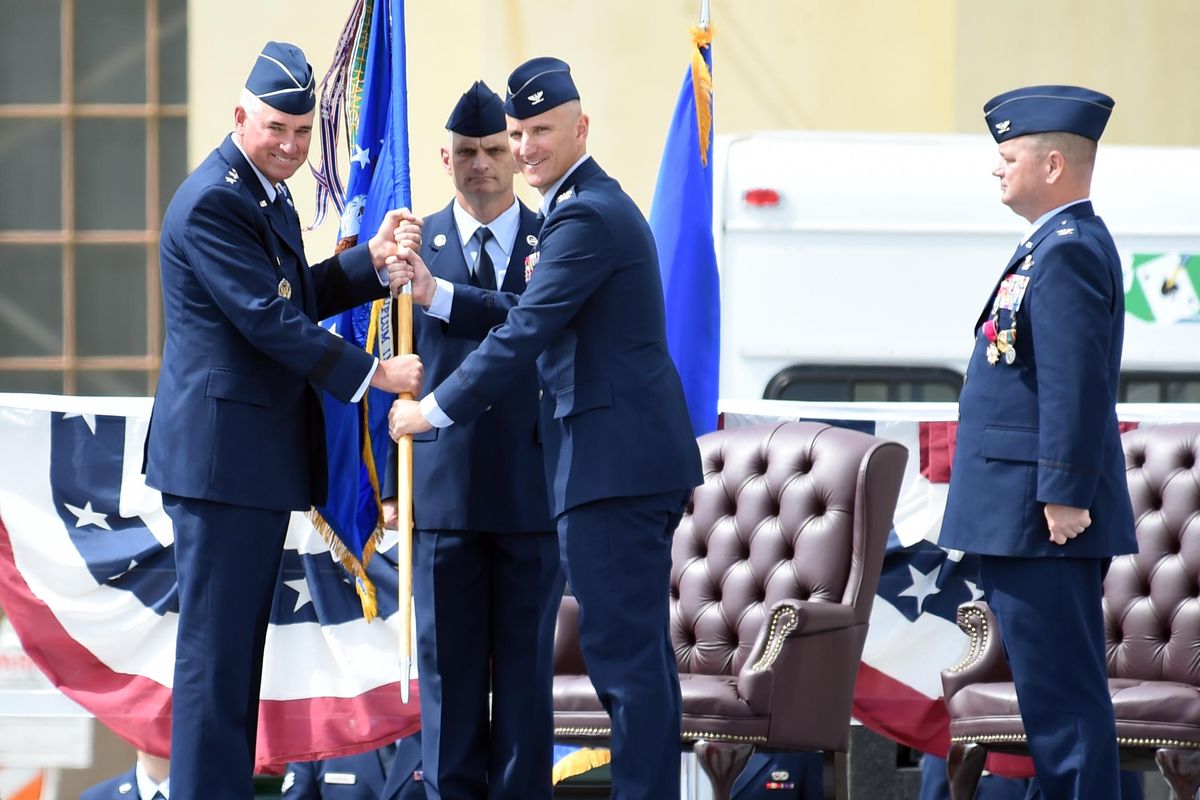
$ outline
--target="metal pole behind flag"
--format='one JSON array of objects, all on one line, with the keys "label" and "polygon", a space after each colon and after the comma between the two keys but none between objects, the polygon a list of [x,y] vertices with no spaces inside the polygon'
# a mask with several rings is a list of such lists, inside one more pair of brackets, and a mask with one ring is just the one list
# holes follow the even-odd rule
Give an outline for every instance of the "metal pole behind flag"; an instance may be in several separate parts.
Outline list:
[{"label": "metal pole behind flag", "polygon": [[[400,643],[401,698],[404,703],[409,703],[411,669],[413,664],[412,643],[412,600],[413,506],[412,437],[406,434],[397,442],[398,462],[397,466],[398,560],[398,612],[400,616]],[[398,187],[398,198],[404,207],[411,208],[406,81],[406,56],[403,0],[391,0],[391,52],[392,82],[391,104],[392,140],[389,144],[393,149],[394,186]],[[411,355],[413,348],[413,330],[411,286],[406,285],[396,300],[396,355]],[[413,399],[412,393],[401,393],[401,399]]]},{"label": "metal pole behind flag", "polygon": [[699,24],[701,28],[707,30],[710,24],[710,0],[702,0]]}]

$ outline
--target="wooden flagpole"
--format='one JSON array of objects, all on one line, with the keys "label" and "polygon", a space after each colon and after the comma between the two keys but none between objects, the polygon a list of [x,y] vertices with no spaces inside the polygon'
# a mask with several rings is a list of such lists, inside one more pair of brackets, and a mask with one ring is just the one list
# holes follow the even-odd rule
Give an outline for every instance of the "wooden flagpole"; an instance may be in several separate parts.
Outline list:
[{"label": "wooden flagpole", "polygon": [[[399,536],[397,555],[398,571],[398,613],[400,617],[400,643],[401,698],[404,703],[409,703],[411,669],[413,661],[412,646],[413,464],[413,445],[411,435],[405,434],[397,442],[397,529]],[[395,300],[396,332],[396,357],[413,353],[413,316],[411,285],[406,284]],[[400,399],[414,400],[412,393],[400,393]]]}]

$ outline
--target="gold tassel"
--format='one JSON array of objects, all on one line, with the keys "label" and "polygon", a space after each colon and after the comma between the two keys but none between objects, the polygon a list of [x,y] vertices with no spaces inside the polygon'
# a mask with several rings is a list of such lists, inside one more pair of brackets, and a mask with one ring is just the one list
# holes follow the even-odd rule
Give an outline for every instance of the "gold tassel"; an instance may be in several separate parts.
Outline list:
[{"label": "gold tassel", "polygon": [[[334,559],[349,573],[354,577],[356,592],[359,597],[365,619],[368,623],[378,616],[378,611],[375,586],[366,573],[363,565],[348,549],[315,507],[311,507],[307,516],[314,528],[327,544]],[[375,536],[373,535],[370,544],[373,553]],[[377,528],[376,535],[381,532]]]},{"label": "gold tassel", "polygon": [[691,63],[691,70],[698,125],[700,155],[702,166],[708,167],[708,153],[711,139],[713,82],[711,73],[702,55],[702,48],[711,45],[713,32],[711,26],[707,28],[696,26],[691,29],[694,48]]},{"label": "gold tassel", "polygon": [[608,749],[598,748],[581,748],[558,761],[553,767],[552,776],[552,782],[555,786],[562,781],[604,765],[611,762],[611,753]]}]

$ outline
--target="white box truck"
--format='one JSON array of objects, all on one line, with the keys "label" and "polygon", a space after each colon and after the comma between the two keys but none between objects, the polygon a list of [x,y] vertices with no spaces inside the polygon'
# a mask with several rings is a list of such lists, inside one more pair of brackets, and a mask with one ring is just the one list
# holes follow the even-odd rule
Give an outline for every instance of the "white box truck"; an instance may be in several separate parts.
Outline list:
[{"label": "white box truck", "polygon": [[[999,180],[990,174],[998,161],[995,142],[985,135],[955,135],[774,132],[718,138],[715,148],[714,229],[722,294],[721,398],[838,401],[950,401],[956,399],[973,341],[972,327],[1001,271],[1028,225],[999,201]],[[1200,402],[1200,149],[1100,145],[1091,199],[1113,235],[1125,265],[1127,319],[1120,401],[1126,402]]]}]

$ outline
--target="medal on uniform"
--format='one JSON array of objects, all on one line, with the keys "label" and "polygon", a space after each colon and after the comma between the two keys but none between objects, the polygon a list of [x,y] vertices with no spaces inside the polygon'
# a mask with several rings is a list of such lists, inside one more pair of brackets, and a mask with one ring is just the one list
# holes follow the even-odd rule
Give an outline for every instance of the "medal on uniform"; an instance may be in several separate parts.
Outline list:
[{"label": "medal on uniform", "polygon": [[532,277],[533,271],[540,257],[540,251],[536,251],[526,256],[524,264],[524,277],[527,284]]},{"label": "medal on uniform", "polygon": [[289,281],[285,278],[281,278],[278,285],[278,295],[286,299],[290,299],[292,295],[292,289]]}]

